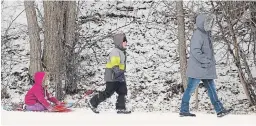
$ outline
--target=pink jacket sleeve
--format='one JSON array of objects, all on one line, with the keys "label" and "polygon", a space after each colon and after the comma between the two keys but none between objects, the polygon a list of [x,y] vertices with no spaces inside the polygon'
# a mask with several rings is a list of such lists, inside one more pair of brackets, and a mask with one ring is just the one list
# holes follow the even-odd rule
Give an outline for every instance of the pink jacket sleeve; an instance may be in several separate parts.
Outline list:
[{"label": "pink jacket sleeve", "polygon": [[46,99],[44,97],[44,92],[42,90],[42,88],[41,90],[38,86],[37,88],[39,89],[35,90],[34,89],[34,93],[37,99],[44,107],[49,108],[50,106],[50,105]]},{"label": "pink jacket sleeve", "polygon": [[50,95],[47,90],[46,93],[48,100],[56,104],[58,104],[59,101],[55,98],[56,97],[50,96]]}]

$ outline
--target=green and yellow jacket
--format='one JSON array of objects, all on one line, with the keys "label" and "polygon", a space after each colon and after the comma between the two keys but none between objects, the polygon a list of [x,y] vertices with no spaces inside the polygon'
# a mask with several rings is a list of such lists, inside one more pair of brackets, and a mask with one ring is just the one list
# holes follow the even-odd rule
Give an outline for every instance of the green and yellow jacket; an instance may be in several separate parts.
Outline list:
[{"label": "green and yellow jacket", "polygon": [[125,34],[121,33],[122,34],[117,34],[113,36],[114,44],[115,44],[115,48],[110,52],[108,60],[106,65],[105,72],[104,80],[107,82],[114,82],[116,81],[123,82],[125,81],[125,77],[124,73],[126,69],[126,55],[125,48],[123,48],[122,43],[124,41],[124,37],[126,40]]}]

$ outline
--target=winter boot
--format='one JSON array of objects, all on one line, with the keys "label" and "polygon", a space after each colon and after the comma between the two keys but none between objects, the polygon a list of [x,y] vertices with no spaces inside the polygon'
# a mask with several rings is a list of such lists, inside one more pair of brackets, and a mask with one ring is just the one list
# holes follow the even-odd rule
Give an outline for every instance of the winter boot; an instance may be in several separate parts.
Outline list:
[{"label": "winter boot", "polygon": [[131,111],[124,109],[117,109],[117,114],[130,114],[131,112]]},{"label": "winter boot", "polygon": [[97,114],[100,112],[98,111],[96,106],[95,108],[91,103],[92,102],[88,101],[88,105],[93,112]]},{"label": "winter boot", "polygon": [[230,113],[233,109],[225,109],[221,111],[222,112],[217,113],[217,117],[222,117]]},{"label": "winter boot", "polygon": [[196,117],[196,115],[192,113],[186,112],[182,112],[184,113],[179,113],[180,117]]}]

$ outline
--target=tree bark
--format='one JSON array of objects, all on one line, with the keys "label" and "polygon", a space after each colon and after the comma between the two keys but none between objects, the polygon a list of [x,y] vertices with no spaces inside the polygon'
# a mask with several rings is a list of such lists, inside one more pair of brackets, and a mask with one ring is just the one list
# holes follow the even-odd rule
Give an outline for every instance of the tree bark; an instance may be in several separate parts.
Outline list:
[{"label": "tree bark", "polygon": [[199,88],[197,86],[195,93],[195,101],[196,99],[195,109],[198,110],[199,106],[199,101],[198,94]]},{"label": "tree bark", "polygon": [[226,58],[225,68],[229,63],[229,55],[230,55],[228,51],[227,52],[227,60]]},{"label": "tree bark", "polygon": [[47,71],[49,71],[52,80],[52,84],[55,84],[55,88],[56,94],[57,99],[61,100],[63,97],[62,82],[61,82],[64,71],[65,65],[63,65],[64,55],[63,47],[64,41],[64,27],[63,29],[64,21],[64,12],[65,8],[64,1],[43,1],[44,13],[44,20],[45,18],[44,25],[44,40],[45,44],[44,56],[43,61],[46,67]]},{"label": "tree bark", "polygon": [[187,86],[187,81],[186,72],[187,64],[186,47],[185,30],[184,16],[183,1],[177,1],[176,4],[177,14],[178,30],[178,37],[179,43],[178,47],[179,51],[180,65],[181,73],[182,83],[185,90]]},{"label": "tree bark", "polygon": [[250,4],[251,18],[251,25],[252,35],[251,33],[253,40],[253,57],[255,67],[256,65],[256,2],[251,2]]},{"label": "tree bark", "polygon": [[[254,34],[253,42],[254,40],[253,47],[253,57],[255,68],[256,66],[256,34],[255,36],[256,32],[252,33]],[[253,29],[256,31],[256,28]]]},{"label": "tree bark", "polygon": [[246,59],[246,55],[242,51],[241,49],[240,52],[242,58],[244,62],[245,70],[248,76],[247,87],[249,91],[249,95],[251,100],[251,104],[254,105],[256,105],[256,94],[254,92],[256,88],[256,83],[254,78],[253,77],[250,69]]},{"label": "tree bark", "polygon": [[29,38],[30,46],[30,58],[29,73],[32,77],[37,71],[41,71],[42,70],[41,61],[41,45],[39,32],[39,28],[37,20],[36,11],[34,5],[34,1],[24,1],[25,10],[27,19],[28,29]]},{"label": "tree bark", "polygon": [[74,1],[67,1],[67,6],[65,14],[65,23],[64,27],[66,28],[65,31],[65,44],[66,62],[66,77],[65,86],[65,90],[67,94],[73,94],[77,92],[77,75],[76,77],[77,66],[75,62],[76,60],[76,56],[74,52],[75,44],[77,40],[76,31],[77,26],[76,23],[76,2]]}]

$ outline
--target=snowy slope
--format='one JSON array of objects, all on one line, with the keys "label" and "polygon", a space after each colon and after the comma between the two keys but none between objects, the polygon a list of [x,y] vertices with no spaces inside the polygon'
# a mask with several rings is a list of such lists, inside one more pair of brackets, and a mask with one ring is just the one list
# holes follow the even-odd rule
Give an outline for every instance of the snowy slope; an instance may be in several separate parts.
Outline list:
[{"label": "snowy slope", "polygon": [[131,114],[127,115],[118,115],[113,111],[103,112],[100,114],[95,114],[88,110],[78,109],[73,112],[69,113],[51,113],[29,112],[11,112],[2,110],[1,113],[2,125],[44,125],[87,125],[85,126],[92,125],[112,125],[110,126],[116,125],[120,126],[121,125],[130,125],[128,126],[137,125],[141,126],[146,125],[150,125],[155,126],[164,125],[173,126],[177,125],[182,126],[182,125],[197,126],[250,126],[255,126],[255,122],[256,114],[246,115],[228,115],[222,118],[217,118],[215,114],[196,113],[198,117],[179,117],[178,113],[174,113],[166,112],[167,113],[153,112],[149,113],[143,112],[135,112]]}]

